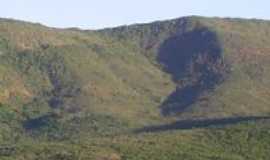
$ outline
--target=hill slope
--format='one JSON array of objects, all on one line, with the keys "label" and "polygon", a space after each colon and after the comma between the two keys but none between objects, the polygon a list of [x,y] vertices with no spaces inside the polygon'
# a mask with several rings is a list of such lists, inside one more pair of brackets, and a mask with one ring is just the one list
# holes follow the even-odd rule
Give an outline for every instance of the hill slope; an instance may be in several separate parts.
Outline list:
[{"label": "hill slope", "polygon": [[[188,159],[253,159],[257,157],[264,159],[269,156],[267,151],[270,145],[266,138],[270,138],[268,117],[270,112],[270,68],[269,64],[270,52],[270,22],[261,20],[226,19],[195,17],[185,17],[179,19],[142,24],[92,31],[50,28],[37,24],[4,19],[0,19],[0,125],[0,143],[8,147],[0,148],[0,153],[3,158],[16,159],[87,159],[174,159],[181,157]],[[234,146],[237,142],[240,145],[231,150],[226,148]],[[196,150],[192,154],[189,150]]]}]

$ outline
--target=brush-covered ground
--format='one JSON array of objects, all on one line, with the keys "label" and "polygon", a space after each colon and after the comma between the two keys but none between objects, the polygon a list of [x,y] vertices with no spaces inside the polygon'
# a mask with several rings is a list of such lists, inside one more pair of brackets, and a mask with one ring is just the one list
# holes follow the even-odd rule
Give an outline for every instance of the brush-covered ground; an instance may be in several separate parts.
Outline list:
[{"label": "brush-covered ground", "polygon": [[195,17],[186,17],[178,19],[92,31],[80,30],[75,28],[65,29],[48,28],[42,25],[19,21],[4,19],[0,19],[0,159],[7,160],[112,160],[166,160],[182,159],[193,160],[223,159],[230,160],[252,160],[256,159],[267,160],[270,156],[270,119],[270,59],[270,22],[261,20],[228,19]]}]

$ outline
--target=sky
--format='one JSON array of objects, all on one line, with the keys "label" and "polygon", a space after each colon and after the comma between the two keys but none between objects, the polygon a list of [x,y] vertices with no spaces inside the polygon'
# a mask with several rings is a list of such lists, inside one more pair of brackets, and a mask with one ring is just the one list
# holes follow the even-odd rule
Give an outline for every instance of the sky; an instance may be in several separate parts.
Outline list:
[{"label": "sky", "polygon": [[10,18],[40,23],[52,27],[66,28],[69,27],[77,27],[85,29],[96,29],[136,23],[144,23],[158,20],[162,20],[192,15],[198,15],[212,17],[234,17],[249,18],[270,19],[270,0],[1,0],[0,13],[0,18]]}]

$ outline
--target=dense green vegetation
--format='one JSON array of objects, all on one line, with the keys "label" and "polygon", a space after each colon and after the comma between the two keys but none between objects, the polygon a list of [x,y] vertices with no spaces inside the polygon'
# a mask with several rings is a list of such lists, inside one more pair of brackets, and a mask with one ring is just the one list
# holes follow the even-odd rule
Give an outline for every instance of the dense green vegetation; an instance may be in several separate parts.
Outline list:
[{"label": "dense green vegetation", "polygon": [[222,159],[227,160],[268,159],[270,146],[270,129],[268,117],[270,113],[270,46],[270,22],[261,20],[225,19],[197,17],[186,17],[178,19],[92,31],[51,28],[36,24],[0,18],[0,159],[7,160],[48,160],[86,160],[90,159],[105,160],[144,160],[148,159],[163,160],[186,159],[191,160]]}]

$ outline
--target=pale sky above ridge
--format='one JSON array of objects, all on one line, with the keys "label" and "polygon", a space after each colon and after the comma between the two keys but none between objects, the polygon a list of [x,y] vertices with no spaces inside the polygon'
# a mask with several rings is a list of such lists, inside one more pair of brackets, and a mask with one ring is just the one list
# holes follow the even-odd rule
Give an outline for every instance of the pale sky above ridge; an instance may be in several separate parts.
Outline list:
[{"label": "pale sky above ridge", "polygon": [[10,18],[41,23],[48,26],[64,28],[71,27],[79,27],[85,29],[94,29],[128,24],[149,22],[158,20],[162,20],[192,15],[196,15],[212,17],[226,17],[249,18],[270,19],[270,0],[165,0],[135,0],[131,1],[127,0],[112,0],[114,1],[106,0],[3,0],[0,7],[0,17],[5,18]]}]

